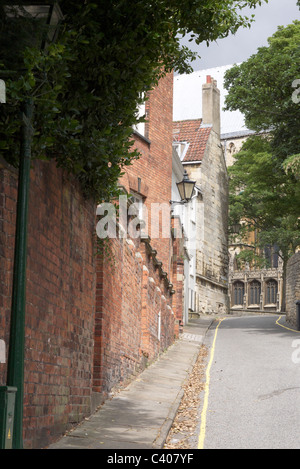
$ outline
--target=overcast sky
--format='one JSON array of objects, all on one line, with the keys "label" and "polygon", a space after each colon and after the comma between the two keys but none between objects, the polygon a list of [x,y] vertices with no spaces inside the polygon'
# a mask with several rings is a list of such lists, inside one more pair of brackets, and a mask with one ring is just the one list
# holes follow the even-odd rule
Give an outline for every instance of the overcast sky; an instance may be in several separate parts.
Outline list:
[{"label": "overcast sky", "polygon": [[245,28],[240,29],[235,36],[231,35],[226,38],[213,43],[208,47],[204,44],[198,46],[183,39],[183,43],[187,45],[192,49],[200,53],[202,58],[192,63],[193,69],[198,70],[210,68],[237,63],[246,60],[252,55],[256,53],[258,47],[267,46],[267,39],[275,33],[279,25],[285,26],[291,23],[296,19],[300,20],[300,12],[299,8],[296,4],[296,0],[269,0],[268,4],[264,4],[254,9],[244,9],[245,16],[255,15],[255,22],[252,24],[251,29]]}]

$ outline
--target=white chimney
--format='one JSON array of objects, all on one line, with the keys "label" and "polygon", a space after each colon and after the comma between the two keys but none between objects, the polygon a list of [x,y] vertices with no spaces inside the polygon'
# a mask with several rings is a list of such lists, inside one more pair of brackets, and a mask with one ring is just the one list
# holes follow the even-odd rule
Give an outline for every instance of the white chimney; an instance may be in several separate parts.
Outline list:
[{"label": "white chimney", "polygon": [[217,81],[213,79],[209,74],[206,78],[206,83],[202,87],[202,123],[205,125],[212,125],[213,130],[220,136],[220,92],[217,86]]}]

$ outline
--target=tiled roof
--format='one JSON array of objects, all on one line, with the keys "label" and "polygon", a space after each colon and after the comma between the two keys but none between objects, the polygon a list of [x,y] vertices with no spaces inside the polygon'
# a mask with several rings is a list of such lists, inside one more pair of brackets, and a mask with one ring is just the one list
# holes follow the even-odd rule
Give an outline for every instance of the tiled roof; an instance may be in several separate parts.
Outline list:
[{"label": "tiled roof", "polygon": [[201,127],[202,119],[197,119],[193,120],[185,120],[181,121],[173,122],[173,142],[186,142],[190,144],[184,158],[183,162],[202,161],[206,147],[209,136],[210,136],[211,128],[210,126],[205,126]]}]

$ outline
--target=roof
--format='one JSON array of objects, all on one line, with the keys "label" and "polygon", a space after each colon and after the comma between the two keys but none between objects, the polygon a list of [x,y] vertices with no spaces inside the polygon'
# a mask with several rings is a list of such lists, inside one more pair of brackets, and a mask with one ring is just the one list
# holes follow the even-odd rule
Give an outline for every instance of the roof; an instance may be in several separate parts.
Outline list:
[{"label": "roof", "polygon": [[202,161],[206,147],[208,139],[210,135],[212,127],[205,125],[201,126],[202,120],[200,119],[196,119],[192,120],[185,120],[181,121],[173,122],[173,142],[185,142],[189,143],[187,151],[184,157],[183,162],[189,162]]}]

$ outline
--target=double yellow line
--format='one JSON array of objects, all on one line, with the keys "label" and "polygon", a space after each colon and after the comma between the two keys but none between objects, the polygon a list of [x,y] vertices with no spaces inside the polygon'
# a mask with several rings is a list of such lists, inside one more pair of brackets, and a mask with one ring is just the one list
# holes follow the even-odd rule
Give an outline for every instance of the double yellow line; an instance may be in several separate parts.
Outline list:
[{"label": "double yellow line", "polygon": [[299,333],[300,331],[298,331],[294,329],[289,328],[285,326],[284,326],[281,324],[279,322],[282,317],[283,316],[281,316],[277,319],[276,324],[281,327],[291,331],[294,332]]},{"label": "double yellow line", "polygon": [[216,328],[213,342],[212,347],[210,359],[206,370],[206,376],[205,389],[203,409],[202,408],[201,419],[200,430],[198,442],[198,449],[202,449],[204,448],[204,444],[206,428],[206,423],[208,404],[209,389],[210,379],[210,372],[212,364],[214,357],[215,347],[218,330],[219,327],[221,323],[225,318],[219,320],[219,323]]}]

